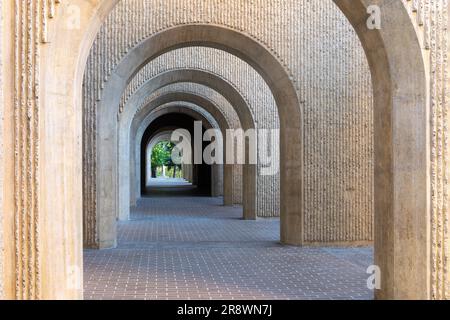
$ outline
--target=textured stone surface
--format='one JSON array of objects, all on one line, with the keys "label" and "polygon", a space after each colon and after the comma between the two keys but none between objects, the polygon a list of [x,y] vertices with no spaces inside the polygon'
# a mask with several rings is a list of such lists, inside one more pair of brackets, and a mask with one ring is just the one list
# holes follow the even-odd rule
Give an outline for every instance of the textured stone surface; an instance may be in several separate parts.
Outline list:
[{"label": "textured stone surface", "polygon": [[371,248],[330,249],[286,247],[279,244],[279,219],[261,219],[257,221],[242,221],[242,207],[229,208],[221,206],[221,199],[209,198],[162,198],[154,197],[141,200],[132,214],[132,221],[119,224],[119,245],[117,249],[97,251],[85,250],[85,299],[258,299],[373,299],[373,292],[367,289],[367,267],[373,263],[373,252]]},{"label": "textured stone surface", "polygon": [[3,160],[4,149],[3,140],[3,118],[4,110],[3,106],[4,102],[3,95],[3,63],[4,57],[2,54],[3,43],[4,39],[3,32],[3,7],[1,1],[0,5],[0,299],[2,299],[4,292],[4,271],[3,264],[4,256],[3,233],[3,211],[1,208],[3,208],[3,189],[4,181],[3,177],[5,169],[3,165],[4,161]]},{"label": "textured stone surface", "polygon": [[410,1],[413,10],[417,9],[419,13],[413,18],[424,24],[424,46],[429,49],[431,85],[432,145],[432,164],[431,168],[432,184],[432,247],[437,249],[432,250],[433,266],[432,277],[433,299],[450,299],[450,276],[449,272],[450,258],[450,241],[449,236],[450,224],[448,206],[450,200],[448,187],[449,169],[448,160],[450,156],[449,131],[450,118],[448,111],[450,107],[450,75],[449,52],[450,48],[449,27],[449,1],[425,1]]},{"label": "textured stone surface", "polygon": [[34,299],[40,297],[41,285],[41,253],[39,249],[40,233],[40,186],[38,182],[40,171],[39,153],[40,147],[40,96],[38,92],[41,82],[41,44],[47,42],[47,31],[48,21],[54,17],[58,0],[52,0],[48,1],[38,0],[25,2],[15,2],[15,52],[14,57],[15,77],[14,82],[16,86],[14,93],[14,123],[15,140],[14,151],[15,157],[14,188],[15,206],[14,219],[15,271],[16,280],[15,297],[21,299]]}]

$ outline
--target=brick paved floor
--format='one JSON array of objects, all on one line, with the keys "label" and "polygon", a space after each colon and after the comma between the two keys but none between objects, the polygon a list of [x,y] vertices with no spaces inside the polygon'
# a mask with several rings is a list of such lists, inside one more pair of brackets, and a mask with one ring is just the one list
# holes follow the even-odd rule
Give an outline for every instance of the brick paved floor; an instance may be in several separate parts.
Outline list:
[{"label": "brick paved floor", "polygon": [[188,197],[182,198],[154,197],[141,200],[132,214],[132,221],[119,223],[119,245],[117,249],[97,251],[86,249],[84,282],[86,299],[315,299],[372,299],[372,294],[366,287],[366,269],[372,262],[372,248],[335,249],[331,248],[302,248],[279,245],[279,219],[268,219],[253,221],[241,221],[242,207],[227,208],[220,205],[222,199],[214,198]]}]

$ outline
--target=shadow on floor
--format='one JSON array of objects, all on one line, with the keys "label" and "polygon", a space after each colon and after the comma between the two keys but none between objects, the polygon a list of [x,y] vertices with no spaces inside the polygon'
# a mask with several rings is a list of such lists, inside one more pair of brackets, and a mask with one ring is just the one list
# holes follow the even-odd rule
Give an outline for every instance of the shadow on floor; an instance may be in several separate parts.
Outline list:
[{"label": "shadow on floor", "polygon": [[210,190],[207,188],[199,188],[198,186],[194,185],[183,179],[169,178],[152,178],[145,189],[142,195],[143,198],[156,197],[206,197],[210,196]]}]

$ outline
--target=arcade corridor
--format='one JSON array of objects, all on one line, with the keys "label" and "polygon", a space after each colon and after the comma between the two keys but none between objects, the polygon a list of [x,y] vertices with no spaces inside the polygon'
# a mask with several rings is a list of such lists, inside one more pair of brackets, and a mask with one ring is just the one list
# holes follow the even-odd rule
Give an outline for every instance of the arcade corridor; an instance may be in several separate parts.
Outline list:
[{"label": "arcade corridor", "polygon": [[197,299],[241,299],[450,300],[450,0],[226,0],[17,0],[0,2],[0,300]]}]

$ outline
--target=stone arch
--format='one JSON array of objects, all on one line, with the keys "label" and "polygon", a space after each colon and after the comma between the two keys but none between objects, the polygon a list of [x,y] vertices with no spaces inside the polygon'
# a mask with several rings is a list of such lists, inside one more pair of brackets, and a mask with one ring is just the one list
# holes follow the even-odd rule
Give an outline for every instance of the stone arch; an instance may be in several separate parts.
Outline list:
[{"label": "stone arch", "polygon": [[[280,120],[282,124],[280,137],[281,171],[281,237],[282,243],[293,244],[303,244],[301,204],[302,200],[302,147],[301,112],[299,100],[296,91],[290,78],[283,66],[273,55],[257,42],[243,34],[227,28],[208,25],[186,25],[165,30],[148,39],[137,46],[123,59],[109,79],[103,91],[98,107],[98,113],[106,116],[97,124],[100,149],[99,154],[100,158],[105,158],[109,155],[114,153],[114,146],[107,147],[115,138],[105,134],[114,123],[114,119],[109,108],[112,105],[119,105],[122,91],[136,72],[150,60],[163,53],[182,46],[200,45],[216,47],[236,55],[254,67],[263,77],[270,87],[279,108]],[[114,176],[100,180],[107,187],[99,188],[101,193],[108,192],[114,184]],[[100,212],[115,212],[114,208],[103,201],[108,198],[104,196],[98,204]],[[113,163],[111,168],[107,168],[107,172],[115,172]],[[250,194],[255,195],[254,190],[244,189]],[[188,77],[185,81],[196,80]]]},{"label": "stone arch", "polygon": [[[175,100],[184,101],[183,96],[185,96],[187,102],[193,103],[201,106],[211,114],[219,123],[221,127],[228,129],[238,129],[242,128],[237,114],[231,105],[221,94],[210,88],[202,85],[191,83],[179,83],[166,86],[156,91],[145,99],[145,103],[150,103],[150,100],[163,96],[180,97]],[[225,180],[226,190],[230,190],[229,197],[225,192],[224,204],[228,206],[235,204],[242,204],[242,166],[231,166],[225,167],[225,170],[229,170],[233,173],[225,176]],[[263,200],[258,198],[258,203]],[[132,137],[135,135],[132,132]]]},{"label": "stone arch", "polygon": [[[153,150],[155,146],[159,143],[163,141],[169,141],[171,140],[172,132],[174,131],[164,131],[157,134],[149,140],[146,149],[146,157],[147,161],[146,166],[146,185],[149,186],[150,181],[152,178],[151,165],[151,161],[148,160],[152,155]],[[189,168],[185,167],[184,166],[183,170],[189,170],[188,176],[192,176],[192,166],[189,166]]]},{"label": "stone arch", "polygon": [[[216,129],[221,130],[221,128],[215,119],[205,110],[200,106],[181,100],[173,100],[173,101],[162,105],[150,112],[141,123],[139,127],[138,132],[147,127],[155,118],[155,113],[178,113],[190,115],[194,119],[203,123],[207,129]],[[215,197],[222,195],[220,183],[213,183],[213,187],[212,196]],[[138,162],[137,152],[136,155],[136,172],[140,173],[142,164]],[[142,135],[136,135],[136,148],[140,140],[142,142]],[[137,179],[135,186],[140,186],[141,182]],[[141,193],[140,187],[138,189],[137,195]],[[139,174],[135,174],[135,178],[139,178]],[[217,182],[218,180],[213,177],[213,180]],[[133,181],[131,181],[131,185],[133,185]],[[216,175],[216,177],[220,175]]]},{"label": "stone arch", "polygon": [[[252,116],[248,108],[246,101],[234,87],[225,80],[214,74],[202,70],[186,69],[168,71],[158,75],[143,85],[128,101],[120,118],[120,125],[123,124],[125,129],[129,127],[132,120],[142,107],[145,107],[145,99],[151,93],[170,84],[184,82],[190,82],[205,85],[221,93],[237,111],[239,119],[244,130],[256,128]],[[243,188],[247,194],[243,196],[244,206],[244,217],[248,219],[255,219],[256,193],[256,167],[253,165],[244,165],[244,180],[245,188]],[[125,197],[130,192],[113,192],[105,186],[103,194],[103,199],[113,199],[116,193],[118,197]],[[111,157],[109,165],[104,161],[101,162],[101,166],[98,170],[97,175],[106,176],[101,172],[110,172],[110,167],[115,167]],[[104,235],[99,235],[99,237],[109,239],[105,242],[114,245],[115,232],[109,228]],[[101,210],[99,215],[104,219],[114,220],[116,215],[106,212],[103,215]],[[130,201],[121,201],[120,210],[126,213],[126,206]],[[114,136],[115,131],[111,128],[106,128],[109,132],[104,134],[109,137]],[[101,144],[101,148],[108,148],[113,140]],[[225,166],[226,172],[233,169],[229,166]],[[99,183],[105,183],[104,179],[99,179]],[[158,103],[162,104],[164,100],[159,100]],[[138,194],[132,190],[131,194]],[[119,185],[127,185],[120,182]],[[90,227],[99,227],[91,225]],[[153,108],[158,105],[154,104]],[[109,185],[106,180],[107,187]],[[118,130],[122,132],[126,131]]]},{"label": "stone arch", "polygon": [[148,160],[152,155],[153,150],[155,146],[159,143],[163,141],[169,141],[171,140],[172,132],[174,131],[166,131],[158,134],[151,138],[148,142],[146,148],[146,156],[147,162],[145,166],[146,166],[146,177],[145,175],[146,182],[145,182],[148,187],[150,182],[152,178],[151,165],[151,161]]},{"label": "stone arch", "polygon": [[429,171],[429,137],[430,133],[425,65],[420,44],[416,32],[402,1],[383,1],[378,4],[381,9],[383,27],[379,30],[367,30],[367,9],[372,3],[368,1],[335,0],[335,2],[347,17],[359,36],[369,62],[374,90],[375,150],[375,262],[383,271],[382,289],[376,291],[376,296],[381,299],[396,298],[413,298],[428,299],[430,295],[430,217],[429,198],[430,194]]},{"label": "stone arch", "polygon": [[[141,164],[140,147],[143,135],[145,130],[155,118],[155,112],[159,112],[158,117],[175,109],[180,113],[188,114],[200,120],[210,128],[221,125],[216,123],[212,116],[208,117],[207,112],[201,113],[189,109],[185,102],[179,100],[181,94],[176,94],[172,96],[162,96],[151,102],[133,117],[131,123],[122,119],[119,124],[120,130],[118,147],[119,175],[119,191],[117,196],[119,209],[118,216],[120,220],[128,220],[130,213],[130,205],[135,206],[141,192],[140,183],[140,172]],[[222,188],[215,183],[223,180],[223,175],[219,166],[213,166],[213,181],[212,186],[216,188],[213,192],[217,192]],[[208,108],[217,113],[217,109],[208,99],[197,99],[195,98],[191,101],[203,101]],[[219,120],[224,121],[223,115]]]},{"label": "stone arch", "polygon": [[[132,136],[135,136],[135,148],[132,148],[133,142],[130,143],[130,168],[135,168],[135,173],[130,175],[130,189],[136,188],[139,191],[135,194],[141,194],[140,186],[141,182],[138,176],[140,176],[141,168],[141,158],[139,154],[140,147],[143,142],[143,134],[146,128],[154,121],[158,118],[166,114],[175,113],[184,114],[188,115],[197,120],[202,121],[206,129],[219,128],[219,124],[202,112],[194,109],[190,105],[185,102],[175,100],[170,102],[165,102],[161,105],[162,100],[157,101],[153,106],[153,108],[148,108],[145,118],[137,122],[141,124],[138,128],[142,129],[139,134],[134,134],[132,131]],[[223,175],[228,173],[224,173],[220,165],[212,165],[212,179],[211,183],[213,196],[218,196],[219,191],[222,187]],[[124,202],[122,206],[123,210],[128,210],[130,203]],[[124,172],[126,173],[131,171],[125,169]],[[131,198],[131,205],[134,205],[133,200]],[[122,215],[122,219],[127,218]],[[124,191],[123,195],[128,191]]]},{"label": "stone arch", "polygon": [[[186,103],[190,103],[201,107],[215,119],[219,127],[223,132],[231,128],[235,128],[227,119],[215,102],[210,100],[210,99],[197,93],[187,92],[181,92],[177,91],[164,94],[152,101],[148,101],[147,105],[139,112],[134,116],[131,128],[131,137],[136,137],[135,140],[139,141],[142,137],[145,128],[148,124],[149,119],[145,118],[149,108],[152,109],[152,105],[164,104],[181,101]],[[233,198],[235,197],[234,178],[238,173],[234,166],[224,164],[224,195],[224,205],[229,206],[234,204]],[[131,156],[131,167],[135,167],[135,160]],[[130,154],[132,155],[135,153],[132,144]],[[137,192],[131,191],[131,195],[139,193]],[[132,195],[131,203],[133,206],[134,202]],[[138,128],[136,123],[142,123]],[[240,192],[239,188],[236,192]]]},{"label": "stone arch", "polygon": [[[141,111],[137,113],[133,119],[131,137],[136,136],[136,142],[143,138],[142,137],[144,129],[149,123],[149,119],[150,115],[147,115],[148,111],[153,109],[153,107],[159,104],[163,105],[173,103],[185,103],[187,108],[189,104],[195,105],[205,110],[204,112],[208,114],[213,118],[214,122],[217,121],[217,125],[221,130],[225,130],[231,128],[227,120],[216,105],[207,98],[199,95],[187,92],[174,92],[172,93],[168,93],[153,100],[148,102],[146,106]],[[232,205],[232,193],[228,196],[225,196],[224,202],[227,205]],[[136,127],[135,123],[140,123],[139,127]],[[226,198],[229,197],[230,199],[228,204]],[[130,153],[133,154],[133,149]]]},{"label": "stone arch", "polygon": [[[218,106],[215,106],[215,102],[212,102],[207,99],[203,97],[198,96],[198,94],[183,94],[173,94],[169,97],[170,96],[164,95],[167,97],[162,99],[161,103],[170,101],[177,96],[181,98],[185,96],[188,102],[194,103],[198,104],[200,102],[205,109],[219,122],[220,126],[227,129],[231,129],[230,123],[226,123],[228,122],[224,114],[220,111]],[[225,204],[230,205],[234,204],[233,198],[231,198],[232,193],[229,197],[225,196]],[[227,179],[230,184],[233,184],[233,174],[230,174]],[[248,111],[244,115],[248,121],[251,115]],[[148,91],[148,87],[144,87],[142,92]],[[228,168],[225,170],[232,170],[232,165],[226,167]],[[238,100],[242,103],[239,105],[243,106],[243,99]],[[239,115],[237,121],[241,123]],[[146,101],[141,105],[143,106],[148,102]],[[236,187],[237,191],[242,190],[241,188],[237,188]],[[139,99],[132,103],[138,103]],[[252,123],[250,128],[255,127]],[[254,206],[251,205],[247,207],[253,208]],[[142,115],[142,112],[138,112],[138,114]],[[235,91],[233,91],[233,94],[238,93]],[[153,98],[151,95],[149,98]],[[248,110],[247,108],[242,110]],[[166,86],[162,88],[169,87]],[[145,107],[142,108],[145,109]],[[241,125],[238,126],[241,127]]]},{"label": "stone arch", "polygon": [[[402,2],[385,0],[377,2],[382,10],[384,27],[379,30],[368,30],[365,26],[367,8],[371,3],[367,0],[334,0],[358,32],[370,63],[374,83],[377,141],[376,153],[377,179],[375,191],[376,215],[375,225],[376,235],[375,256],[383,274],[382,288],[377,294],[377,298],[430,298],[429,184],[428,167],[428,143],[427,86],[421,51],[414,28]],[[41,206],[52,219],[46,219],[41,226],[43,234],[41,255],[44,262],[42,290],[42,297],[82,298],[82,286],[61,288],[69,275],[68,266],[82,266],[81,259],[81,178],[77,176],[82,169],[80,156],[81,118],[80,92],[87,54],[102,21],[118,0],[102,0],[92,1],[74,0],[82,12],[81,30],[69,30],[63,27],[70,16],[66,11],[58,17],[55,28],[60,31],[52,35],[52,43],[43,50],[46,59],[44,67],[46,78],[43,97],[46,103],[41,112],[46,121],[42,136],[41,159],[45,159],[40,174],[49,177],[56,168],[61,173],[57,176],[43,181],[42,190],[64,190],[66,196],[56,200],[43,194]],[[186,26],[170,29],[181,31],[179,35],[172,38],[166,37],[167,43],[155,46],[149,53],[160,54],[166,47],[198,43],[229,48],[249,60],[259,70],[273,90],[280,112],[282,127],[281,151],[283,159],[287,160],[282,169],[282,241],[289,244],[302,244],[301,227],[302,218],[300,165],[293,162],[302,158],[301,136],[299,99],[282,65],[262,44],[238,32],[215,26]],[[58,158],[52,154],[65,153],[69,161],[61,167]],[[130,54],[138,61],[146,59],[140,50]],[[67,75],[56,83],[51,78],[53,74]],[[126,80],[114,79],[119,88]],[[67,107],[63,110],[55,110],[54,105]],[[157,37],[161,40],[161,35],[169,35],[162,31]],[[65,137],[64,141],[57,140],[61,135]],[[66,203],[67,197],[73,201]],[[67,239],[63,244],[59,239]]]},{"label": "stone arch", "polygon": [[[148,121],[147,125],[143,124],[144,127],[148,127],[152,123],[162,116],[168,114],[184,114],[190,116],[197,121],[201,121],[205,129],[219,129],[217,122],[208,118],[202,111],[197,109],[198,107],[181,102],[175,102],[159,106],[159,107],[149,113],[145,120]],[[220,195],[222,187],[223,175],[222,167],[219,165],[211,165],[212,172],[211,181],[211,193],[212,197],[216,197]],[[141,171],[142,164],[140,161],[136,161],[136,179],[139,175]],[[140,140],[141,144],[146,142],[141,139],[136,141],[136,146]],[[151,142],[147,140],[147,146]],[[140,185],[140,181],[138,181]]]},{"label": "stone arch", "polygon": [[[190,106],[180,103],[171,103],[159,106],[149,113],[148,117],[149,123],[145,128],[143,137],[135,143],[137,147],[136,150],[136,171],[134,179],[135,184],[138,180],[141,185],[139,189],[141,193],[139,198],[141,199],[147,195],[147,190],[141,178],[145,171],[145,156],[146,148],[155,135],[167,131],[173,132],[179,129],[188,130],[190,140],[194,140],[194,121],[200,121],[202,132],[213,129],[216,122],[212,119],[205,117],[201,109],[196,106]],[[223,174],[222,166],[218,165],[200,164],[196,164],[192,163],[193,177],[192,183],[200,193],[198,194],[205,197],[218,197],[215,192],[222,188]],[[194,151],[192,148],[192,162],[194,159]]]}]

